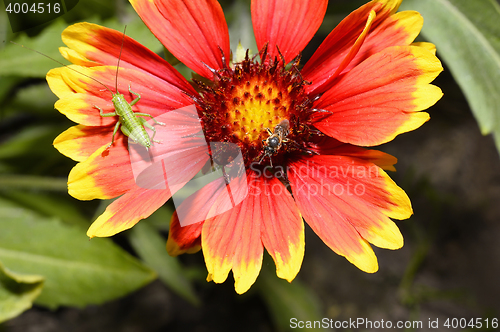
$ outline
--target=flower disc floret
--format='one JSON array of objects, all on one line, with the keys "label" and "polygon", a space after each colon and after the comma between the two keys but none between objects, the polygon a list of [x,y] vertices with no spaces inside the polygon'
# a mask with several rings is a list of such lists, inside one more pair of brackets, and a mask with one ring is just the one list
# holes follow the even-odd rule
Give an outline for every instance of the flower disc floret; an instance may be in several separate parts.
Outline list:
[{"label": "flower disc floret", "polygon": [[201,97],[195,98],[205,131],[205,135],[211,142],[230,142],[239,146],[245,159],[246,166],[253,161],[257,161],[263,150],[263,142],[281,121],[288,120],[290,124],[290,130],[289,137],[294,143],[277,152],[276,159],[281,159],[284,153],[300,150],[299,146],[306,146],[312,132],[309,128],[312,101],[303,88],[309,83],[304,81],[297,68],[299,59],[286,66],[283,58],[266,61],[266,49],[260,53],[262,61],[251,59],[248,56],[241,62],[214,72],[214,80],[212,86],[196,80],[201,92]]}]

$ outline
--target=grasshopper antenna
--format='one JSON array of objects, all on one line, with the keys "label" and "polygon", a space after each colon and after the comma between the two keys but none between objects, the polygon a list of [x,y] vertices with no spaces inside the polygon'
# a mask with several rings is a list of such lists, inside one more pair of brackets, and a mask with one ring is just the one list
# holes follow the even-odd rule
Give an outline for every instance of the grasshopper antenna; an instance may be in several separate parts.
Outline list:
[{"label": "grasshopper antenna", "polygon": [[103,83],[96,79],[77,70],[73,68],[69,67],[69,65],[64,64],[61,62],[45,54],[25,46],[17,43],[13,41],[9,41],[13,44],[17,45],[34,52],[39,54],[49,59],[58,63],[63,66],[67,67],[67,68],[76,72],[86,77],[91,79],[96,82],[100,84],[104,87],[112,94],[114,93]]},{"label": "grasshopper antenna", "polygon": [[127,26],[125,26],[123,33],[122,41],[120,50],[118,60],[116,72],[115,79],[115,93],[118,93],[117,86],[118,76],[118,72],[120,67],[119,66],[121,58],[122,50],[123,50],[124,42],[125,37],[126,29]]}]

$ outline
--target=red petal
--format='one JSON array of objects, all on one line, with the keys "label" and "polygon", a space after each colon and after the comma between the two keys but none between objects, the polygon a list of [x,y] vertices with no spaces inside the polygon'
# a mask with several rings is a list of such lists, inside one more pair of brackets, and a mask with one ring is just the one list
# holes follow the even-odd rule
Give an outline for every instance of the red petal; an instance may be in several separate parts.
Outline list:
[{"label": "red petal", "polygon": [[[376,14],[372,10],[369,15],[364,29],[345,58],[342,61],[332,76],[328,81],[331,81],[335,78],[348,67],[352,60],[358,53],[370,29]],[[325,82],[326,86],[329,82]]]},{"label": "red petal", "polygon": [[284,185],[275,177],[269,178],[263,176],[253,183],[258,190],[259,200],[256,204],[260,204],[262,213],[261,221],[262,225],[262,241],[266,249],[273,258],[277,268],[277,276],[291,282],[300,270],[304,253],[304,225],[302,218],[293,198]]},{"label": "red petal", "polygon": [[372,28],[356,57],[350,64],[345,71],[348,71],[356,66],[370,56],[379,52],[388,47],[395,46],[406,46],[411,44],[420,32],[423,24],[423,18],[418,12],[412,11],[406,11],[393,14]]},{"label": "red petal", "polygon": [[386,153],[376,150],[369,150],[341,142],[333,138],[326,136],[322,136],[314,145],[309,145],[309,149],[314,151],[321,155],[336,155],[349,156],[365,160],[375,164],[385,170],[396,171],[394,166],[397,162],[397,158]]},{"label": "red petal", "polygon": [[[202,232],[202,245],[209,274],[209,280],[222,283],[227,277],[228,272],[232,269],[236,281],[235,285],[237,293],[243,293],[252,285],[259,272],[262,259],[262,243],[276,262],[278,277],[292,281],[300,269],[304,252],[304,226],[298,210],[290,194],[282,183],[274,177],[268,178],[260,174],[248,172],[248,195],[240,204],[228,211],[205,221]],[[243,191],[245,188],[239,187],[235,191]]]},{"label": "red petal", "polygon": [[[193,177],[201,168],[209,157],[206,143],[203,138],[189,137],[201,131],[201,126],[196,115],[196,108],[192,106],[162,114],[157,117],[158,121],[165,121],[164,125],[156,125],[157,131],[156,139],[160,140],[160,143],[155,143],[148,149],[138,144],[128,144],[123,136],[116,136],[114,144],[107,150],[105,145],[99,149],[87,159],[74,167],[70,173],[68,181],[69,192],[73,196],[82,200],[114,198],[138,186],[147,189],[169,189],[173,194]],[[153,137],[151,130],[147,129],[148,137]],[[152,119],[148,122],[152,125]]]},{"label": "red petal", "polygon": [[[248,193],[248,185],[245,173],[233,177],[231,170],[227,167],[223,168],[229,171],[225,177],[221,170],[203,174],[192,181],[184,187],[180,195],[187,198],[178,199],[176,195],[172,196],[177,209],[172,218],[173,226],[170,231],[167,245],[167,249],[172,256],[198,249],[201,226],[205,219],[219,215],[231,209],[245,199]],[[225,182],[230,181],[227,186]],[[238,171],[240,167],[235,167]]]},{"label": "red petal", "polygon": [[[112,100],[115,87],[116,67],[102,66],[89,68],[76,66],[70,68],[76,68],[80,73],[76,72],[65,67],[51,70],[47,75],[47,80],[52,91],[61,99],[56,102],[55,107],[70,119],[78,123],[91,126],[108,126],[116,123],[117,117],[102,117],[96,106],[100,107],[107,114],[115,111]],[[158,78],[137,70],[123,68],[119,70],[118,85],[118,92],[122,94],[128,103],[138,97],[128,91],[130,90],[141,95],[141,99],[132,107],[134,112],[142,112],[156,117],[170,110],[177,109],[192,104],[192,100],[183,92]],[[84,74],[94,79],[83,76]],[[113,90],[107,90],[105,86]]]},{"label": "red petal", "polygon": [[[203,222],[206,218],[210,210],[217,199],[222,189],[225,188],[225,183],[223,178],[211,182],[189,197],[178,207],[172,218],[167,244],[167,249],[170,255],[175,256],[196,250],[201,246],[201,233]],[[179,221],[179,214],[183,221],[182,225]],[[188,219],[188,223],[185,222]]]},{"label": "red petal", "polygon": [[225,281],[231,268],[235,279],[235,289],[240,294],[246,292],[255,281],[260,271],[262,262],[263,248],[261,237],[261,227],[263,214],[260,196],[256,194],[255,177],[255,173],[248,173],[249,187],[248,195],[241,203],[230,210],[205,221],[202,230],[202,247],[209,275],[207,279],[220,284]]},{"label": "red petal", "polygon": [[[196,107],[192,105],[187,107],[171,111],[158,116],[156,120],[164,124],[156,126],[156,134],[154,139],[160,141],[147,148],[137,144],[129,145],[130,160],[134,176],[138,186],[151,189],[170,189],[173,195],[198,173],[209,158],[207,143],[202,135],[202,128],[197,114]],[[152,132],[148,130],[149,137],[153,136]]]},{"label": "red petal", "polygon": [[375,272],[378,268],[376,258],[367,241],[381,247],[395,249],[402,246],[402,237],[397,228],[389,217],[400,219],[408,218],[412,212],[409,200],[405,193],[379,168],[373,164],[357,158],[342,156],[312,156],[314,157],[292,163],[288,175],[294,197],[305,220],[330,248],[340,255],[344,256],[359,268],[367,272]]},{"label": "red petal", "polygon": [[174,257],[184,253],[195,253],[201,249],[201,231],[203,226],[203,222],[193,224],[185,226],[181,226],[178,218],[177,213],[174,213],[171,220],[167,243],[166,247],[169,254]]},{"label": "red petal", "polygon": [[76,161],[84,161],[94,153],[98,149],[111,142],[113,130],[113,126],[107,127],[91,127],[80,125],[70,127],[70,128],[59,135],[53,142],[54,147],[62,154]]},{"label": "red petal", "polygon": [[[193,93],[195,91],[182,75],[167,62],[159,56],[128,36],[124,37],[123,32],[118,31],[94,24],[84,22],[72,25],[64,30],[62,34],[62,40],[70,49],[61,48],[61,53],[69,60],[77,64],[88,66],[92,66],[101,64],[106,65],[117,66],[119,57],[120,57],[119,68],[128,68],[138,70],[156,77],[167,83],[176,87],[180,90]],[[73,51],[77,52],[87,59],[92,60],[92,62],[86,61],[77,56]]]},{"label": "red petal", "polygon": [[406,47],[392,47],[372,56],[350,71],[342,75],[335,80],[331,89],[324,93],[314,108],[324,109],[333,113],[327,118],[314,124],[322,132],[342,142],[365,146],[372,146],[381,144],[389,141],[399,134],[416,129],[429,119],[429,115],[424,112],[417,112],[429,107],[442,97],[441,89],[428,84],[443,70],[439,61],[431,52],[420,47],[408,46]]},{"label": "red petal", "polygon": [[[155,1],[151,0],[130,0],[131,3],[138,14],[153,33],[174,56],[200,75],[210,79],[214,76],[205,64],[216,71],[229,63],[230,52],[229,37],[227,26],[221,6],[216,0],[204,0],[200,1],[176,0]],[[222,61],[221,49],[225,57],[225,65]]]},{"label": "red petal", "polygon": [[297,56],[309,42],[316,32],[321,24],[326,11],[328,0],[303,0],[299,1],[279,0],[252,0],[251,7],[253,25],[258,49],[261,50],[268,42],[268,58],[272,59],[279,56],[277,46],[281,52],[287,63]]},{"label": "red petal", "polygon": [[[322,92],[331,87],[326,81],[340,73],[349,71],[365,59],[389,46],[404,45],[409,45],[419,33],[422,26],[422,17],[416,12],[403,12],[395,14],[402,0],[374,0],[353,12],[340,23],[329,35],[304,67],[302,74],[305,79],[313,83],[305,88],[309,92]],[[358,39],[366,28],[365,24],[371,10],[376,12],[376,17],[363,40]],[[352,50],[356,40],[358,40],[357,49],[354,55]],[[348,65],[341,68],[341,63],[347,60]]]},{"label": "red petal", "polygon": [[126,143],[122,137],[118,137],[115,141],[113,146],[105,151],[106,146],[103,146],[94,152],[89,158],[75,166],[71,171],[68,177],[68,192],[74,197],[81,200],[104,199],[109,199],[119,196],[136,187],[132,171],[129,154]]},{"label": "red petal", "polygon": [[87,236],[91,238],[96,237],[108,237],[132,227],[140,220],[148,217],[165,203],[170,197],[170,192],[167,190],[154,190],[139,188],[135,188],[116,200],[108,206],[105,212],[94,221],[87,232]]},{"label": "red petal", "polygon": [[[138,144],[130,144],[125,158],[122,149],[115,147],[108,149],[109,155],[96,159],[94,155],[84,162],[77,165],[70,174],[70,183],[77,175],[81,176],[78,183],[80,191],[93,192],[93,188],[83,187],[87,183],[97,183],[105,188],[112,187],[112,183],[106,182],[111,180],[116,182],[120,180],[124,183],[133,183],[126,194],[113,203],[94,223],[88,232],[88,236],[109,236],[115,233],[131,227],[138,221],[148,216],[166,201],[191,179],[199,171],[208,158],[208,150],[204,139],[189,136],[202,130],[198,119],[195,115],[197,109],[193,106],[180,110],[172,111],[159,116],[158,120],[165,121],[162,129],[157,132],[157,138],[164,142],[157,142],[148,149]],[[128,173],[120,173],[126,166]],[[69,189],[75,191],[73,182]],[[148,131],[149,137],[153,135]],[[77,174],[72,177],[72,173]]]}]

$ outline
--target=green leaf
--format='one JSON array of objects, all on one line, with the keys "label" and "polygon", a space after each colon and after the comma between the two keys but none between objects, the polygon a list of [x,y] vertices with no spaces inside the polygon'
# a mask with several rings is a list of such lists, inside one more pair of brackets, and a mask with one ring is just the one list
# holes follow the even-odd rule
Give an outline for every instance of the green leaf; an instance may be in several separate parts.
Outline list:
[{"label": "green leaf", "polygon": [[[61,66],[57,62],[30,50],[24,49],[20,46],[7,42],[5,48],[0,50],[0,76],[14,75],[19,76],[44,78],[50,69]],[[20,33],[18,37],[14,42],[30,48],[65,64],[70,64],[59,54],[59,47],[65,46],[61,39],[61,32],[70,25],[61,20],[56,20],[38,36],[31,38],[27,37],[24,33]],[[134,13],[133,19],[127,23],[127,35],[135,39],[145,46],[156,52],[161,50],[162,46],[142,21],[137,14]],[[125,24],[119,22],[115,19],[103,21],[99,18],[95,17],[87,19],[89,22],[103,25],[107,27],[113,28],[119,31],[123,31]]]},{"label": "green leaf", "polygon": [[308,289],[297,280],[295,280],[291,283],[277,277],[275,272],[274,265],[270,257],[266,255],[262,268],[261,274],[256,283],[260,294],[266,303],[274,321],[279,331],[286,331],[291,330],[290,319],[295,318],[300,321],[319,321],[322,319],[321,308],[319,301],[313,292]]},{"label": "green leaf", "polygon": [[3,1],[1,2],[0,3],[0,41],[2,42],[0,45],[0,50],[4,48],[6,43],[6,40],[9,40],[9,38],[12,34],[12,30],[10,26],[10,22],[9,22],[5,6]]},{"label": "green leaf", "polygon": [[147,284],[156,278],[156,273],[143,265],[108,239],[95,239],[89,240],[80,227],[74,227],[66,225],[56,220],[44,219],[39,217],[30,211],[0,199],[0,261],[16,272],[30,274],[38,274],[45,277],[45,285],[43,293],[37,298],[36,303],[53,308],[63,305],[68,305],[80,307],[91,304],[99,304],[125,295]]},{"label": "green leaf", "polygon": [[[84,217],[76,207],[71,202],[71,197],[66,193],[67,189],[66,180],[54,178],[47,178],[27,176],[16,176],[9,175],[7,176],[0,176],[0,195],[19,205],[40,214],[40,216],[47,216],[56,217],[67,223],[79,226],[82,230],[86,230],[90,224],[88,219]],[[56,195],[47,193],[41,196],[39,192],[31,192],[8,189],[8,180],[15,180],[19,180],[50,181],[54,184],[63,185],[65,193]]]},{"label": "green leaf", "polygon": [[182,266],[176,257],[171,257],[166,251],[164,238],[146,221],[142,221],[133,227],[129,234],[129,238],[134,249],[146,264],[157,272],[160,280],[166,284],[169,288],[194,305],[199,305],[199,300],[187,278]]},{"label": "green leaf", "polygon": [[[45,125],[35,125],[26,127],[21,130],[15,135],[0,145],[0,159],[22,156],[26,154],[39,154],[46,156],[44,149],[48,148],[52,149],[52,141],[57,135],[59,130],[54,127]],[[38,147],[35,149],[32,147]]]},{"label": "green leaf", "polygon": [[484,135],[493,133],[498,149],[500,150],[500,40],[500,6],[493,0],[404,0],[402,9],[418,10],[426,20],[422,31],[425,37],[437,46],[439,56],[445,61],[454,77],[464,93]]},{"label": "green leaf", "polygon": [[[0,63],[0,76],[13,75],[28,77],[35,77],[44,78],[49,70],[59,66],[56,62],[36,53],[9,42],[3,50],[0,50],[0,57],[2,60]],[[55,21],[38,36],[35,38],[29,38],[23,33],[20,38],[16,39],[15,42],[47,55],[64,63],[67,63],[60,54],[58,48],[63,45],[60,37],[62,32],[67,25],[64,21],[59,19]]]},{"label": "green leaf", "polygon": [[0,322],[3,322],[17,316],[26,310],[32,307],[32,303],[40,294],[42,290],[44,278],[39,275],[29,275],[16,273],[4,267],[2,263],[0,263]]},{"label": "green leaf", "polygon": [[46,122],[50,117],[58,119],[63,119],[64,117],[54,109],[54,105],[58,98],[52,93],[45,81],[40,81],[40,84],[35,84],[19,89],[14,97],[4,109],[6,115],[12,116],[13,115],[19,115],[19,113],[38,114],[43,116]]},{"label": "green leaf", "polygon": [[[0,104],[4,103],[4,100],[8,98],[10,96],[15,85],[21,81],[21,79],[17,77],[5,77],[0,80]],[[0,111],[0,115],[4,120],[5,116],[5,110]]]}]

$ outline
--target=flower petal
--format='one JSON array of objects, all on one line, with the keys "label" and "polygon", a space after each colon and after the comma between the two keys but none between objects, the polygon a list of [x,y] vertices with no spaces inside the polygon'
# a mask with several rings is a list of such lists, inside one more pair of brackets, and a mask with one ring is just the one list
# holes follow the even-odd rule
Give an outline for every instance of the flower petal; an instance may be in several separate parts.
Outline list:
[{"label": "flower petal", "polygon": [[271,60],[279,56],[278,47],[284,58],[287,63],[297,56],[305,47],[313,37],[321,24],[326,11],[328,0],[303,0],[299,1],[279,0],[252,0],[251,4],[252,20],[258,49],[260,50],[268,43],[267,55]]},{"label": "flower petal", "polygon": [[125,194],[109,205],[103,214],[98,217],[92,224],[86,233],[90,238],[97,237],[108,237],[132,227],[140,220],[148,217],[165,203],[171,196],[169,190],[155,190],[140,188],[136,187]]},{"label": "flower petal", "polygon": [[[171,111],[158,116],[156,120],[162,122],[157,128],[155,138],[158,142],[147,148],[138,144],[129,144],[130,162],[137,185],[143,188],[156,189],[169,189],[174,194],[194,177],[198,173],[209,158],[207,143],[203,136],[199,136],[202,130],[195,105],[191,105],[186,107]],[[147,134],[152,137],[152,132],[148,129]]]},{"label": "flower petal", "polygon": [[74,63],[86,66],[104,65],[117,66],[119,56],[120,58],[120,68],[125,68],[134,69],[154,76],[183,91],[195,92],[194,90],[184,77],[167,62],[159,56],[128,36],[124,36],[122,32],[94,24],[85,22],[72,25],[64,30],[62,34],[62,40],[69,48],[60,48],[61,53],[65,58]]},{"label": "flower petal", "polygon": [[[92,67],[70,66],[50,70],[46,77],[50,88],[60,99],[56,102],[55,107],[72,121],[89,126],[108,126],[116,123],[117,117],[102,117],[96,107],[100,107],[107,114],[115,111],[112,101],[116,74],[116,67],[104,66]],[[192,103],[189,97],[180,90],[157,78],[143,72],[131,69],[122,68],[119,72],[118,83],[118,92],[123,94],[128,104],[137,97],[128,90],[141,94],[141,98],[133,107],[134,112],[142,112],[156,117],[170,110],[181,108]],[[106,87],[113,89],[108,91]]]},{"label": "flower petal", "polygon": [[442,70],[442,66],[437,58],[423,47],[411,46],[404,47],[392,47],[372,56],[350,71],[342,75],[335,80],[332,88],[319,99],[315,107],[333,112],[330,116],[314,124],[322,132],[343,142],[364,146],[378,145],[389,141],[399,134],[416,129],[429,119],[429,115],[424,112],[418,112],[431,106],[441,98],[443,92],[437,87],[429,84]]},{"label": "flower petal", "polygon": [[[156,190],[169,189],[173,194],[198,172],[208,157],[203,149],[197,143],[192,146],[188,144],[171,149],[167,152],[157,153],[159,161],[154,163],[150,168],[143,169],[138,166],[136,148],[145,148],[133,143],[128,148],[124,138],[116,138],[112,147],[106,149],[107,144],[96,151],[86,160],[76,165],[71,171],[68,178],[68,192],[74,197],[81,200],[106,199],[117,197],[138,186],[144,189]],[[154,149],[159,143],[151,147],[152,154],[156,153]],[[167,180],[166,174],[170,175]]]},{"label": "flower petal", "polygon": [[[86,125],[95,126],[110,126],[117,120],[109,117],[105,118],[100,116],[98,111],[93,105],[103,104],[105,100],[111,100],[112,96],[109,91],[107,95],[104,91],[102,97],[89,93],[93,87],[91,84],[91,80],[73,71],[73,69],[85,74],[88,68],[77,66],[70,66],[66,67],[56,68],[49,71],[46,78],[50,88],[55,95],[60,98],[55,104],[55,108],[68,117],[72,121]],[[101,85],[95,90],[98,92],[103,89]],[[92,74],[98,73],[93,70]]]},{"label": "flower petal", "polygon": [[[231,209],[245,199],[248,193],[248,186],[245,172],[242,172],[242,158],[241,155],[231,163],[223,167],[212,170],[212,166],[213,160],[210,160],[203,166],[201,171],[202,175],[191,181],[184,186],[179,200],[178,195],[173,195],[173,201],[177,208],[172,218],[171,227],[167,244],[167,249],[171,255],[177,255],[197,249],[200,244],[201,225],[204,221],[227,211]],[[211,148],[217,148],[217,143],[211,142]],[[194,224],[200,224],[196,226],[191,226]]]},{"label": "flower petal", "polygon": [[327,245],[338,254],[344,256],[352,263],[362,270],[368,272],[375,272],[378,268],[377,260],[368,242],[380,247],[392,249],[400,248],[403,244],[403,239],[397,227],[389,218],[404,219],[409,217],[412,212],[410,201],[402,189],[396,186],[384,171],[374,164],[364,160],[353,157],[341,156],[314,156],[309,158],[292,163],[288,175],[294,197],[305,220]]},{"label": "flower petal", "polygon": [[429,51],[433,54],[436,55],[437,50],[435,45],[431,43],[427,42],[415,42],[410,45],[415,46],[416,46],[424,48]]},{"label": "flower petal", "polygon": [[[193,117],[196,112],[196,107],[192,106],[163,114],[157,118],[166,122],[161,130],[157,131],[157,138],[163,142],[157,142],[148,149],[138,144],[130,144],[124,155],[121,145],[113,147],[107,150],[109,154],[103,157],[100,148],[96,153],[97,160],[92,156],[84,162],[77,165],[70,174],[70,180],[72,180],[71,174],[79,172],[79,186],[86,182],[95,183],[105,188],[112,187],[112,183],[105,181],[121,181],[130,185],[125,194],[109,206],[105,213],[98,218],[88,231],[88,236],[109,236],[131,227],[140,220],[148,216],[163,204],[197,173],[208,159],[206,143],[202,138],[185,137],[184,133],[189,135],[200,130],[198,117]],[[121,174],[119,169],[128,171]]]},{"label": "flower petal", "polygon": [[80,162],[85,160],[93,154],[98,149],[112,140],[113,126],[105,127],[92,127],[80,125],[70,127],[70,128],[59,135],[53,142],[54,147],[62,154],[76,161]]},{"label": "flower petal", "polygon": [[[217,199],[222,189],[226,186],[223,177],[209,183],[194,194],[190,196],[177,208],[172,217],[167,243],[167,250],[170,255],[175,256],[185,253],[199,250],[201,245],[201,233],[203,222],[207,217],[213,205]],[[181,224],[179,220],[179,214],[183,220],[193,220],[196,222],[183,223]]]},{"label": "flower petal", "polygon": [[119,196],[136,187],[134,177],[132,171],[129,154],[126,143],[123,137],[117,137],[112,148],[106,149],[107,145],[103,146],[94,152],[90,157],[76,165],[71,171],[68,177],[68,191],[71,196],[81,200],[104,199],[109,199]]},{"label": "flower petal", "polygon": [[[68,189],[70,194],[76,198],[83,200],[88,200],[98,198],[105,199],[117,197],[138,186],[147,189],[169,189],[173,194],[193,177],[202,167],[209,157],[205,139],[191,136],[201,131],[201,126],[196,112],[196,108],[192,105],[187,107],[164,113],[156,117],[160,121],[164,121],[163,125],[156,125],[157,130],[155,140],[159,140],[149,148],[129,142],[127,137],[123,135],[116,135],[114,144],[107,148],[107,144],[96,151],[86,160],[76,165],[70,173],[68,180]],[[153,138],[153,132],[146,127],[146,134]],[[147,124],[152,125],[152,119]]]},{"label": "flower petal", "polygon": [[[211,79],[213,74],[207,66],[215,70],[221,69],[229,63],[230,51],[229,36],[227,26],[221,6],[216,0],[191,1],[183,0],[167,0],[163,1],[147,0],[130,0],[133,7],[152,32],[174,56],[200,75]],[[222,60],[221,49],[225,57],[225,64]]]},{"label": "flower petal", "polygon": [[349,156],[365,160],[375,164],[385,170],[396,171],[394,166],[397,162],[397,158],[389,154],[376,150],[370,150],[356,146],[340,142],[333,138],[327,136],[323,136],[313,145],[309,145],[309,149],[316,152],[320,155],[336,155]]},{"label": "flower petal", "polygon": [[378,24],[374,24],[357,55],[346,69],[348,71],[356,66],[370,56],[379,52],[388,47],[395,46],[406,46],[411,44],[421,31],[423,24],[423,18],[417,11],[403,11],[386,17],[383,21]]},{"label": "flower petal", "polygon": [[248,173],[249,185],[247,197],[240,204],[229,210],[205,221],[202,230],[202,246],[208,273],[207,280],[222,283],[227,279],[228,273],[232,268],[235,281],[235,288],[237,293],[241,294],[247,291],[255,281],[261,269],[263,254],[263,246],[261,238],[261,225],[263,221],[263,209],[260,198],[256,193],[256,188],[252,183],[257,180],[254,173]]},{"label": "flower petal", "polygon": [[[321,79],[312,78],[312,82],[316,82],[313,87],[309,86],[305,89],[311,94],[322,92],[332,85],[332,81],[333,81],[347,68],[358,53],[369,32],[376,15],[375,11],[372,10],[368,15],[365,25],[364,29],[354,43],[349,51],[338,65],[334,71],[330,70],[326,70],[321,73]],[[306,71],[305,73],[306,77],[308,75]],[[312,89],[317,87],[319,89]],[[326,65],[326,62],[323,64]]]},{"label": "flower petal", "polygon": [[[350,70],[370,56],[390,46],[408,45],[413,41],[420,31],[423,21],[422,17],[417,12],[409,11],[395,14],[402,0],[374,0],[359,8],[344,19],[328,36],[304,67],[302,73],[305,79],[313,83],[305,88],[309,93],[313,92],[318,93],[328,90],[330,86],[330,81],[337,75]],[[366,21],[372,11],[376,12],[376,17],[371,24],[368,32]]]},{"label": "flower petal", "polygon": [[266,249],[273,258],[277,269],[277,276],[291,282],[295,277],[299,271],[303,260],[305,243],[304,238],[304,223],[297,207],[291,195],[286,188],[276,177],[268,178],[262,176],[259,181],[255,181],[254,185],[258,188],[259,196],[262,214],[261,222],[262,228],[262,241]]},{"label": "flower petal", "polygon": [[334,73],[328,80],[325,84],[326,85],[340,74],[351,63],[354,58],[358,53],[367,35],[376,16],[375,11],[371,11],[368,16],[364,29],[352,47],[349,52],[339,65]]},{"label": "flower petal", "polygon": [[198,252],[201,248],[201,233],[203,225],[203,222],[191,224],[185,226],[181,226],[176,212],[174,212],[170,224],[170,229],[168,234],[168,238],[166,246],[167,252],[172,256],[177,256],[186,253],[193,253]]}]

